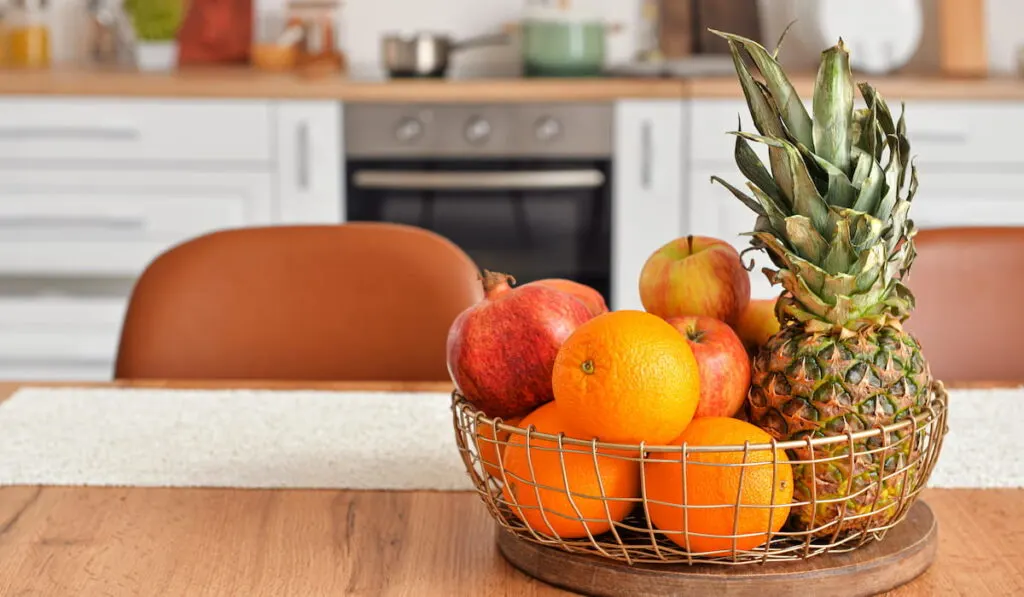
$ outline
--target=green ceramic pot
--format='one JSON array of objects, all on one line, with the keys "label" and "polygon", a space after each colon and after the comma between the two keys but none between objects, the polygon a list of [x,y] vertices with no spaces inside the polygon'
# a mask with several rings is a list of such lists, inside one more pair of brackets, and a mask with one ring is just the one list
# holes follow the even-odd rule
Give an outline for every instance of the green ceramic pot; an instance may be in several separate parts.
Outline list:
[{"label": "green ceramic pot", "polygon": [[605,55],[606,27],[602,22],[594,21],[575,22],[552,20],[526,19],[521,24],[521,37],[524,72],[525,76],[542,77],[576,77],[599,76],[603,71]]}]

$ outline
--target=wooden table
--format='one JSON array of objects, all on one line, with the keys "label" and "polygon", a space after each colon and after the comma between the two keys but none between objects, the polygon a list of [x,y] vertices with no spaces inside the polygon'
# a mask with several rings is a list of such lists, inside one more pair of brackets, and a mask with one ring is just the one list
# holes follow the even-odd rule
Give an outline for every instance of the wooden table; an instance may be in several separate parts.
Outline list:
[{"label": "wooden table", "polygon": [[[106,596],[137,595],[187,596],[228,595],[262,596],[379,595],[566,595],[516,571],[496,552],[493,524],[474,493],[404,492],[47,487],[0,487],[0,595]],[[925,575],[891,594],[899,597],[952,595],[979,596],[1024,595],[1024,489],[992,490],[931,490],[923,494],[940,521],[939,560]],[[325,384],[311,387],[326,389],[450,390],[450,386],[426,384]],[[152,382],[147,387],[236,387],[240,384],[175,384]],[[19,384],[0,384],[0,401],[10,396]],[[289,388],[289,384],[258,384],[262,387]]]}]

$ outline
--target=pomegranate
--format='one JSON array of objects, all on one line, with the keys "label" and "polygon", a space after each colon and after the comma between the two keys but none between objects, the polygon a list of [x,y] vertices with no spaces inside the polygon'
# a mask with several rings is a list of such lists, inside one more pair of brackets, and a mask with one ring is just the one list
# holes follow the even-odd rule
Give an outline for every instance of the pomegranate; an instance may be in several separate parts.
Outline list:
[{"label": "pomegranate", "polygon": [[609,311],[603,295],[592,287],[567,279],[559,279],[555,278],[538,280],[528,283],[522,286],[540,285],[549,287],[569,294],[581,301],[587,306],[593,316],[600,315]]},{"label": "pomegranate", "polygon": [[585,303],[569,294],[544,285],[527,284],[513,288],[514,278],[506,274],[485,271],[483,277],[484,299],[460,314],[451,325],[447,340],[447,361],[449,373],[457,389],[470,402],[489,416],[508,418],[527,414],[542,404],[554,399],[551,380],[555,357],[564,340],[580,325],[593,317]]}]

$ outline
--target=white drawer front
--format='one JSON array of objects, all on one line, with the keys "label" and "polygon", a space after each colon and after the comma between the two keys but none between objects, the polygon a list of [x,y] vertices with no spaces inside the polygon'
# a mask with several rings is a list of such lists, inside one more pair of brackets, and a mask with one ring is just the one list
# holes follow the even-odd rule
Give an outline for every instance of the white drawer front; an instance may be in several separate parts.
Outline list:
[{"label": "white drawer front", "polygon": [[215,230],[270,223],[272,218],[271,174],[232,175],[90,171],[22,172],[4,172],[0,179],[0,274],[135,275],[155,256],[173,244]]},{"label": "white drawer front", "polygon": [[76,363],[80,365],[102,366],[113,361],[128,299],[116,297],[20,297],[2,296],[0,300],[0,363],[37,367],[42,363]]},{"label": "white drawer front", "polygon": [[[1024,133],[1024,105],[1010,102],[963,102],[928,100],[912,100],[907,103],[906,117],[909,141],[918,164],[932,163],[955,167],[962,164],[965,170],[972,170],[975,164],[1003,165],[1024,163],[1024,158],[1016,148],[1015,136]],[[691,157],[696,163],[733,164],[734,136],[726,134],[737,129],[737,116],[741,117],[743,130],[756,133],[744,100],[695,100],[691,103],[692,115]],[[900,108],[898,98],[886,98],[897,119]],[[753,144],[763,158],[767,153],[762,145]]]},{"label": "white drawer front", "polygon": [[965,174],[945,172],[939,165],[927,164],[921,168],[921,186],[910,211],[910,217],[919,228],[959,227],[964,226],[1024,226],[1024,174],[1001,173]]},{"label": "white drawer front", "polygon": [[0,166],[6,160],[39,160],[47,162],[74,160],[104,160],[127,161],[164,160],[185,162],[208,161],[236,161],[269,163],[271,159],[271,120],[269,103],[253,101],[161,100],[112,100],[97,98],[33,98],[0,98]]}]

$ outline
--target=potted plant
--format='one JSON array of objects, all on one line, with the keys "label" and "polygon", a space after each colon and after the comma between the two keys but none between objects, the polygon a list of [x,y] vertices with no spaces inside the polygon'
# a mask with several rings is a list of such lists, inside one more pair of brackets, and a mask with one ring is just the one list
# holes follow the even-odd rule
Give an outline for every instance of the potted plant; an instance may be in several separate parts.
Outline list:
[{"label": "potted plant", "polygon": [[139,69],[145,71],[168,71],[175,67],[177,59],[177,43],[176,36],[181,23],[183,10],[182,0],[125,0],[125,10],[131,17],[137,40],[136,51],[136,62]]}]

